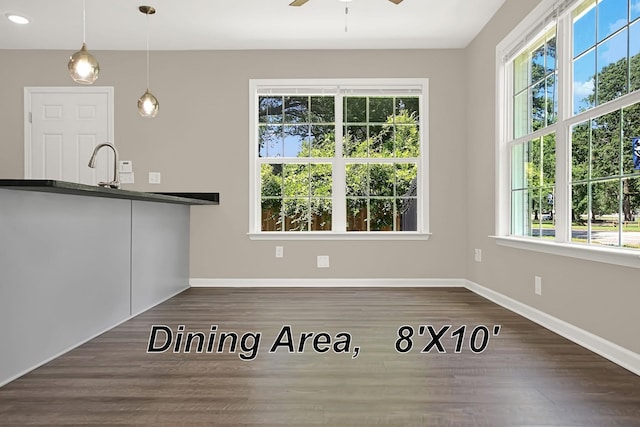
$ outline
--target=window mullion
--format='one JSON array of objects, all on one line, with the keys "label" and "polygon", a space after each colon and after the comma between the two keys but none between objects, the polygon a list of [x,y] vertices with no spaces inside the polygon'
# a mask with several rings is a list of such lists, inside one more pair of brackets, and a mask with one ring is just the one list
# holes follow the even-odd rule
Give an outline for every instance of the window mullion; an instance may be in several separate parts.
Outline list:
[{"label": "window mullion", "polygon": [[570,241],[571,217],[571,192],[569,180],[570,170],[570,132],[568,127],[562,126],[556,134],[556,168],[555,211],[555,222],[556,234],[555,238],[557,242],[565,242]]},{"label": "window mullion", "polygon": [[497,120],[496,130],[498,141],[496,153],[496,206],[495,231],[496,235],[510,235],[513,219],[511,213],[511,172],[512,165],[511,152],[511,142],[513,138],[513,74],[513,65],[511,61],[502,62],[502,56],[498,54],[497,59],[498,80],[496,98]]},{"label": "window mullion", "polygon": [[572,25],[571,20],[571,14],[566,14],[557,21],[556,46],[556,61],[558,75],[556,81],[558,93],[558,120],[559,125],[556,131],[556,167],[555,224],[556,232],[555,239],[558,243],[571,241],[571,190],[570,185],[571,161],[570,128],[565,120],[570,116],[572,109],[572,95],[571,41],[572,37],[571,32]]},{"label": "window mullion", "polygon": [[534,140],[549,134],[552,133],[558,132],[561,127],[560,123],[554,123],[529,134],[516,138],[512,140],[508,141],[508,145],[511,146],[520,144],[525,143],[529,141]]},{"label": "window mullion", "polygon": [[332,169],[332,231],[337,232],[346,232],[346,168],[343,153],[343,94],[337,94],[335,100],[334,106],[335,116],[335,156]]},{"label": "window mullion", "polygon": [[596,106],[572,116],[567,116],[566,121],[571,125],[584,122],[596,117],[598,117],[632,105],[640,101],[640,91],[636,90],[636,91],[626,94],[607,102]]}]

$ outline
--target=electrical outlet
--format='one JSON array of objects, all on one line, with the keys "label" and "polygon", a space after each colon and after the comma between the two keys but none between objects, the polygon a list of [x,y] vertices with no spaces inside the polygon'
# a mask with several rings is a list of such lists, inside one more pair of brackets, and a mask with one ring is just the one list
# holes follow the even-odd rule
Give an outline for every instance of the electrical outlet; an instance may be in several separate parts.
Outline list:
[{"label": "electrical outlet", "polygon": [[482,260],[482,250],[477,248],[475,250],[474,256],[475,262],[481,262]]},{"label": "electrical outlet", "polygon": [[278,258],[283,258],[284,255],[283,248],[282,246],[276,246],[275,249],[275,257]]},{"label": "electrical outlet", "polygon": [[542,294],[542,280],[540,276],[535,276],[535,286],[534,288],[535,294],[540,295]]},{"label": "electrical outlet", "polygon": [[330,264],[329,263],[329,256],[318,256],[317,259],[317,268],[329,268]]},{"label": "electrical outlet", "polygon": [[149,183],[152,184],[160,184],[161,182],[161,176],[160,172],[149,172]]}]

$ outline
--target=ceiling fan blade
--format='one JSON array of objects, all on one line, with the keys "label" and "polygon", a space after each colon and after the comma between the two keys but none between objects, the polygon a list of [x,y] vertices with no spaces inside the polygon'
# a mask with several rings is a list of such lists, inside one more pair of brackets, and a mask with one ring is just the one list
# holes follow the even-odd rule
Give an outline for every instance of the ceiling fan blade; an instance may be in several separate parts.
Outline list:
[{"label": "ceiling fan blade", "polygon": [[308,0],[295,0],[288,5],[292,6],[301,6],[305,4]]},{"label": "ceiling fan blade", "polygon": [[391,2],[397,5],[403,1],[404,0],[388,0]]}]

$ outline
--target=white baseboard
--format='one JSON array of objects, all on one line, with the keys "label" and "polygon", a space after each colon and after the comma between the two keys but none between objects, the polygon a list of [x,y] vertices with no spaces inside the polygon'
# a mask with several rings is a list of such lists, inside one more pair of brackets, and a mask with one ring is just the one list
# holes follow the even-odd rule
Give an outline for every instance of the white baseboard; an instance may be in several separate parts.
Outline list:
[{"label": "white baseboard", "polygon": [[640,376],[640,355],[605,339],[548,314],[471,281],[467,281],[466,288],[479,295],[548,329],[577,344],[595,353]]},{"label": "white baseboard", "polygon": [[334,278],[306,279],[236,279],[192,278],[189,281],[191,287],[466,287],[466,280],[462,279],[382,279],[378,278],[364,279],[352,279],[346,278],[338,279]]},{"label": "white baseboard", "polygon": [[532,307],[473,282],[465,279],[352,279],[345,278],[339,279],[223,279],[191,278],[189,282],[192,287],[463,287],[491,301],[544,327],[640,376],[640,355],[607,340]]}]

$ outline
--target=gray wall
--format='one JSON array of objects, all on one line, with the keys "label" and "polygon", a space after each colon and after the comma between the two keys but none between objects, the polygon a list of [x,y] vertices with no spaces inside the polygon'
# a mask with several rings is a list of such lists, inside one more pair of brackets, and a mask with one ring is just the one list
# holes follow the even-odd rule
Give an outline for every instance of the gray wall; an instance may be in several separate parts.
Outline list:
[{"label": "gray wall", "polygon": [[[161,109],[157,119],[149,120],[138,117],[135,103],[145,88],[145,57],[143,52],[93,52],[101,64],[101,75],[96,85],[115,86],[115,141],[123,159],[132,160],[137,182],[131,189],[173,191],[220,191],[220,206],[192,209],[190,276],[194,278],[308,278],[319,277],[462,278],[465,269],[460,250],[466,240],[465,185],[465,74],[463,50],[401,51],[258,51],[172,52],[151,53],[151,89],[160,101]],[[380,77],[426,77],[430,79],[431,227],[434,235],[430,241],[324,242],[256,242],[248,239],[249,134],[248,129],[248,79],[253,78],[286,78]],[[69,51],[0,51],[0,129],[1,134],[0,177],[21,178],[23,173],[23,86],[73,85],[65,70]],[[145,183],[149,170],[162,172],[162,184],[156,187]],[[330,255],[332,268],[318,270],[316,266],[316,255]],[[273,252],[276,244],[284,246],[285,258],[276,260]]]},{"label": "gray wall", "polygon": [[[467,106],[467,185],[468,235],[466,256],[467,268],[467,279],[605,338],[640,354],[640,340],[637,329],[640,324],[640,283],[638,270],[601,263],[597,263],[498,246],[489,236],[494,234],[495,194],[495,65],[496,45],[540,2],[536,0],[508,0],[466,50],[468,95]],[[543,292],[541,297],[534,294],[534,275],[542,276]],[[483,249],[483,262],[478,264],[473,261],[473,248]]]}]

